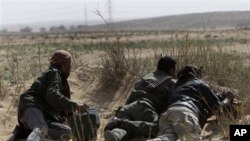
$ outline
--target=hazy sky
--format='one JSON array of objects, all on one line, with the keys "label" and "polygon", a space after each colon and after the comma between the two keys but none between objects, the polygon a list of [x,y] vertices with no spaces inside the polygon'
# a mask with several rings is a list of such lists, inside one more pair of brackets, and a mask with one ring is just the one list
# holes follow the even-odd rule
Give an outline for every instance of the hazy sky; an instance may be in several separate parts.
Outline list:
[{"label": "hazy sky", "polygon": [[[121,20],[142,18],[163,16],[190,13],[204,12],[221,11],[239,11],[250,10],[250,0],[4,0],[0,0],[0,28],[4,25],[16,24],[23,25],[21,24],[38,23],[43,23],[47,22],[51,23],[60,21],[63,23],[74,21],[79,21],[84,24],[93,24],[98,22],[102,22],[101,18],[94,13],[94,11],[99,10],[103,17],[108,20],[110,16],[113,21],[117,21]],[[111,4],[109,5],[109,1]],[[111,9],[110,11],[107,9]]]}]

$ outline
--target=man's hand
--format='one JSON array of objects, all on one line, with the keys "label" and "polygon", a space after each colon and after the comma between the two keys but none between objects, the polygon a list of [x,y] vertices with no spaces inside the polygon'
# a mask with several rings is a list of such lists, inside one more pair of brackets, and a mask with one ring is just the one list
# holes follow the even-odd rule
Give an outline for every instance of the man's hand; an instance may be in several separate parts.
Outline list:
[{"label": "man's hand", "polygon": [[79,103],[77,103],[77,107],[76,110],[81,113],[84,112],[86,112],[86,109],[89,107],[85,104]]},{"label": "man's hand", "polygon": [[227,91],[225,95],[227,99],[231,102],[233,102],[234,98],[235,98],[235,94],[233,92],[229,91]]}]

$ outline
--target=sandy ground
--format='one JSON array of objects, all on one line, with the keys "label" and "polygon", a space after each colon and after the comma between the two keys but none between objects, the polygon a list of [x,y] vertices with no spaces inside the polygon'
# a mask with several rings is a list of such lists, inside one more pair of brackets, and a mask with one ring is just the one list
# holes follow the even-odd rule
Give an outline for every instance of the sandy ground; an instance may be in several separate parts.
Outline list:
[{"label": "sandy ground", "polygon": [[[97,107],[100,113],[101,121],[101,125],[98,131],[98,136],[97,140],[103,141],[103,129],[107,121],[114,113],[114,111],[118,106],[123,105],[135,82],[131,80],[132,81],[125,83],[129,85],[122,86],[117,90],[99,88],[98,85],[99,79],[94,73],[96,62],[100,61],[100,56],[103,55],[103,51],[95,51],[94,53],[86,54],[79,58],[85,65],[79,68],[76,68],[72,73],[69,79],[71,90],[73,100],[82,102],[88,104],[88,105]],[[34,80],[25,81],[24,84],[8,86],[5,96],[0,101],[0,141],[5,141],[11,134],[14,128],[17,123],[16,116],[16,108],[17,100],[21,92],[23,92]],[[123,38],[122,41],[147,40],[155,39],[162,40],[170,39],[171,35],[160,34],[156,36],[151,35],[143,36],[137,36],[129,37],[129,39]],[[243,36],[249,34],[248,32],[244,33],[230,33],[230,34],[225,31],[221,33],[215,32],[216,33],[210,32],[210,38],[217,38],[217,36],[224,38],[228,38],[238,36],[244,38],[250,38],[247,36]],[[232,47],[223,47],[223,51],[233,53],[238,52],[243,53],[250,52],[248,45],[239,45]],[[209,140],[210,134],[219,128],[215,126],[209,126],[211,130],[203,132],[203,136]],[[153,56],[154,52],[150,49],[145,50],[141,51],[141,57]],[[189,36],[195,39],[199,34],[199,37],[205,38],[208,33],[196,34],[191,33]],[[216,141],[223,140],[228,140],[227,138],[223,139],[221,135],[213,136],[212,140]],[[97,38],[94,42],[100,42]],[[209,124],[212,125],[217,125],[215,124]]]},{"label": "sandy ground", "polygon": [[[131,90],[132,89],[127,89],[133,87],[134,82],[128,82],[129,85],[123,86],[117,90],[99,89],[96,87],[98,84],[98,80],[95,76],[91,75],[91,70],[94,70],[94,68],[84,66],[84,68],[78,68],[73,72],[71,74],[69,80],[71,88],[72,99],[79,102],[87,103],[88,105],[97,107],[100,113],[101,121],[101,125],[99,129],[98,134],[97,141],[103,141],[103,129],[106,124],[108,119],[114,114],[114,111],[118,106],[123,105],[124,102]],[[33,79],[24,83],[24,85],[12,86],[9,87],[8,92],[5,98],[1,101],[0,108],[0,140],[5,141],[10,135],[16,124],[16,107],[13,106],[17,103],[17,99],[20,93],[30,86],[33,81]],[[210,130],[203,133],[203,137],[209,138],[216,127],[212,127],[212,132],[210,125]],[[217,141],[222,140],[221,136],[215,137],[214,136],[212,140]],[[215,125],[217,124],[212,124]]]}]

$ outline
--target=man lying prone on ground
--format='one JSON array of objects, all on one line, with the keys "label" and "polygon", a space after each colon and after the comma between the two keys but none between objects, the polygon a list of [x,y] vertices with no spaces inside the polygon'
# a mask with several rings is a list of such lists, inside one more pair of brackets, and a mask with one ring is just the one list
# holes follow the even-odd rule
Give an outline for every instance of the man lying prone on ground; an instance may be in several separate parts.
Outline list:
[{"label": "man lying prone on ground", "polygon": [[165,56],[165,57],[160,58],[156,71],[152,73],[146,75],[136,84],[134,89],[128,99],[125,106],[124,106],[116,113],[114,118],[109,121],[104,130],[105,131],[104,135],[106,141],[127,141],[133,138],[140,137],[147,138],[151,138],[156,136],[158,131],[158,123],[159,115],[164,111],[166,107],[170,89],[174,87],[175,81],[173,78],[175,75],[176,65],[176,61],[169,57]]},{"label": "man lying prone on ground", "polygon": [[173,90],[169,99],[169,105],[166,111],[162,115],[159,122],[159,130],[158,137],[148,141],[175,141],[179,139],[185,138],[187,140],[202,140],[200,133],[201,133],[201,130],[209,117],[212,115],[217,115],[226,112],[230,111],[232,101],[233,101],[234,97],[233,93],[228,92],[224,98],[225,99],[220,100],[218,96],[214,92],[202,79],[202,69],[192,65],[188,65],[181,69],[177,76],[178,80]]}]

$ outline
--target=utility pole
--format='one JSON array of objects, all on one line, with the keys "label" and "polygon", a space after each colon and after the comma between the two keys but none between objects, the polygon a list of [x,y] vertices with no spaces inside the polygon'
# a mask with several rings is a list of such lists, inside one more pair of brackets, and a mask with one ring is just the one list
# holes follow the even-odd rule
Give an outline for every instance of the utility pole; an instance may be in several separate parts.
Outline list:
[{"label": "utility pole", "polygon": [[4,26],[3,19],[3,10],[4,12],[3,5],[3,1],[0,1],[0,11],[2,11],[0,14],[0,30],[3,30],[3,24]]},{"label": "utility pole", "polygon": [[112,5],[111,0],[108,0],[108,22],[111,23],[113,19],[112,18]]},{"label": "utility pole", "polygon": [[88,10],[87,12],[87,6],[85,4],[84,11],[84,25],[88,25],[88,12],[87,14]]}]

